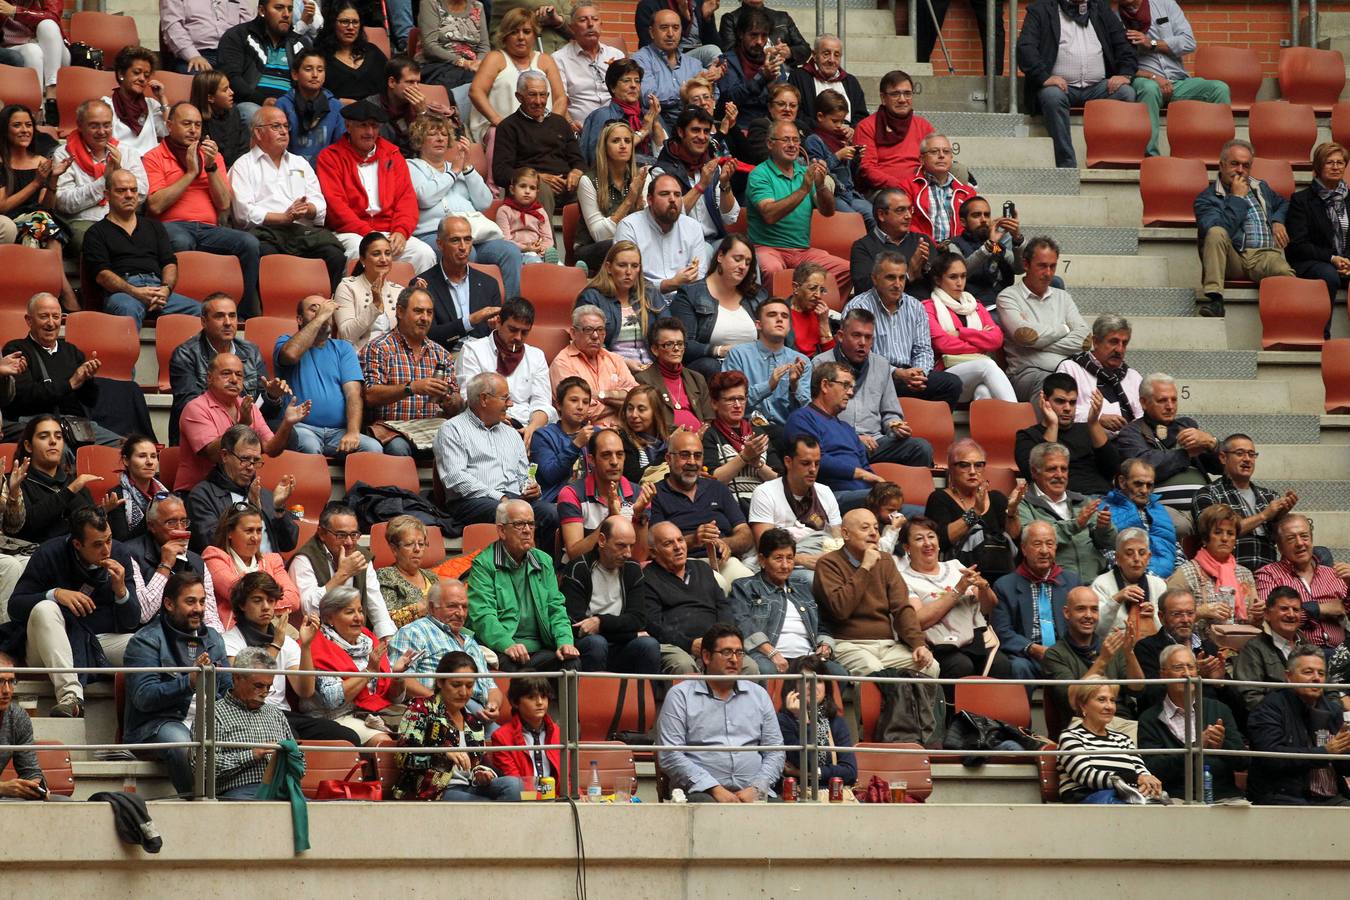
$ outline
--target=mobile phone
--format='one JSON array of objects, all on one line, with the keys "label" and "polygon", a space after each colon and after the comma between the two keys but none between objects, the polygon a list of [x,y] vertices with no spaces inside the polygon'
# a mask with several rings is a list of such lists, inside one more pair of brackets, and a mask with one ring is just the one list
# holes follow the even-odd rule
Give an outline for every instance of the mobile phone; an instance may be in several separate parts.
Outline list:
[{"label": "mobile phone", "polygon": [[1006,201],[1003,205],[1003,217],[1006,218],[1017,219],[1017,212],[1015,204],[1013,201]]}]

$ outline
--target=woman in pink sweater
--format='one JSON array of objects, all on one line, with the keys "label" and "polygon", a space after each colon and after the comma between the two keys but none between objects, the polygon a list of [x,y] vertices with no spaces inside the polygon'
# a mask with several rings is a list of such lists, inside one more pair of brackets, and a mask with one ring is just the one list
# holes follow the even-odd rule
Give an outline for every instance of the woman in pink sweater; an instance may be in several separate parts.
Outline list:
[{"label": "woman in pink sweater", "polygon": [[932,343],[939,367],[960,378],[964,386],[959,402],[989,398],[1012,401],[1017,400],[1013,388],[1004,372],[990,355],[1003,345],[1004,333],[976,298],[965,290],[967,271],[964,259],[959,253],[945,252],[938,257],[931,270],[934,286],[931,297],[923,302],[928,315]]}]

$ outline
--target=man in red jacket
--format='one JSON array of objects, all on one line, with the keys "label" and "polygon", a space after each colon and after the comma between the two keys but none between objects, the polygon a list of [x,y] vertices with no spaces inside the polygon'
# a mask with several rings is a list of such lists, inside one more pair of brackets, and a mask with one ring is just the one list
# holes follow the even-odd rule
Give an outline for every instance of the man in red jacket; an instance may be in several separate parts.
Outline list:
[{"label": "man in red jacket", "polygon": [[961,233],[964,227],[959,213],[965,202],[977,194],[973,188],[957,179],[952,170],[954,159],[952,142],[944,135],[932,131],[920,141],[920,163],[918,171],[912,176],[905,188],[912,202],[913,216],[910,231],[930,236],[936,244],[944,244]]},{"label": "man in red jacket", "polygon": [[406,161],[394,144],[380,137],[380,127],[388,121],[388,115],[377,105],[363,99],[344,107],[341,114],[347,124],[347,134],[321,152],[317,162],[318,176],[328,208],[327,226],[336,232],[349,260],[357,259],[361,239],[374,230],[388,236],[395,258],[409,262],[415,272],[426,271],[437,263],[433,249],[413,235],[418,222],[419,212]]}]

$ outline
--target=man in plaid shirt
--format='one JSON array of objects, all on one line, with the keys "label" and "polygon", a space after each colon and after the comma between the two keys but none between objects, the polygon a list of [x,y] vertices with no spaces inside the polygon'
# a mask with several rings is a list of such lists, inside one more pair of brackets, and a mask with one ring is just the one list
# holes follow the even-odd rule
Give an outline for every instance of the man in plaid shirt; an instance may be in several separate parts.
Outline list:
[{"label": "man in plaid shirt", "polygon": [[[281,740],[294,740],[290,726],[280,708],[265,702],[275,677],[272,673],[234,674],[231,689],[215,707],[215,741],[277,745]],[[219,748],[215,760],[217,796],[222,799],[253,800],[263,782],[269,780],[274,769],[274,751],[266,747],[250,748]],[[276,662],[263,647],[245,647],[233,658],[235,668],[276,670]]]},{"label": "man in plaid shirt", "polygon": [[396,306],[394,330],[367,345],[360,355],[365,378],[364,399],[374,436],[384,443],[384,453],[401,456],[414,456],[414,447],[408,439],[384,424],[432,419],[436,425],[461,411],[464,405],[454,374],[454,362],[448,350],[426,337],[434,319],[434,303],[429,291],[410,286],[399,295]]},{"label": "man in plaid shirt", "polygon": [[1277,560],[1273,523],[1294,508],[1298,500],[1297,494],[1286,490],[1283,495],[1254,483],[1252,479],[1259,454],[1252,439],[1245,434],[1235,433],[1224,439],[1219,447],[1219,459],[1223,469],[1222,477],[1199,490],[1192,499],[1192,515],[1198,523],[1201,511],[1214,504],[1225,504],[1233,508],[1242,518],[1235,553],[1238,563],[1254,573],[1260,568]]}]

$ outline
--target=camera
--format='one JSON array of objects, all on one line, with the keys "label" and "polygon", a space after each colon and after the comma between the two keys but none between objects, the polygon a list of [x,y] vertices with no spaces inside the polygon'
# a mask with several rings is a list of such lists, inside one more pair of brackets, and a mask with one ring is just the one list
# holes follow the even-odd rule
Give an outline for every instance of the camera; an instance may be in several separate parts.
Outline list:
[{"label": "camera", "polygon": [[1014,202],[1010,201],[1006,201],[1003,205],[1003,217],[1006,218],[1017,219],[1017,210]]}]

